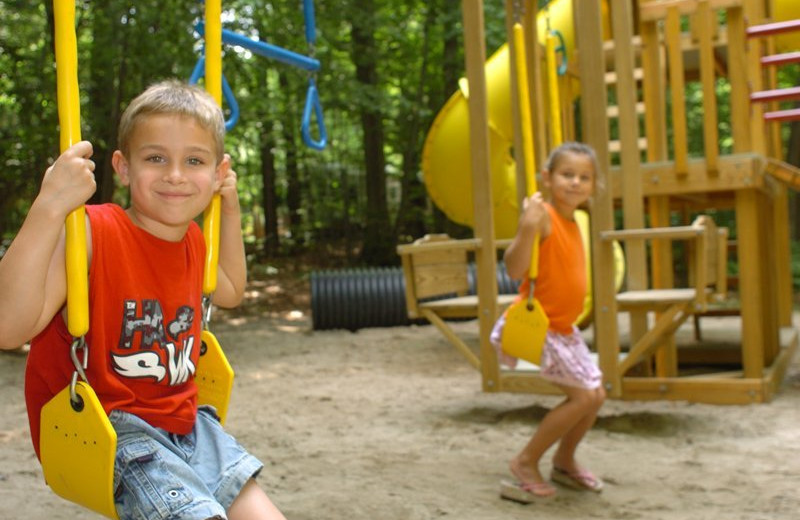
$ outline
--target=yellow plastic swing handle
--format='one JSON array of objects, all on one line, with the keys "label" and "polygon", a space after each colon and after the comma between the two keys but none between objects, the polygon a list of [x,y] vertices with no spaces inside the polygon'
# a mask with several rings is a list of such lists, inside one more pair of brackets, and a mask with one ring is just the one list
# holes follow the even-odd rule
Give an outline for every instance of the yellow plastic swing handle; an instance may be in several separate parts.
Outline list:
[{"label": "yellow plastic swing handle", "polygon": [[[77,44],[74,26],[75,20],[75,6],[73,0],[56,0],[54,4],[56,42],[57,92],[60,129],[60,148],[62,152],[81,140],[79,90],[77,75]],[[73,337],[80,337],[86,334],[89,328],[88,296],[88,270],[87,249],[84,206],[82,205],[70,213],[66,220],[66,253],[68,330]]]},{"label": "yellow plastic swing handle", "polygon": [[[524,30],[521,24],[517,22],[513,27],[514,46],[516,59],[517,82],[518,90],[523,152],[527,191],[527,196],[533,195],[537,190],[535,170],[535,153],[533,143],[533,128],[529,94],[527,64],[525,45]],[[538,274],[539,236],[538,233],[534,240],[529,271],[529,279],[534,280]]]}]

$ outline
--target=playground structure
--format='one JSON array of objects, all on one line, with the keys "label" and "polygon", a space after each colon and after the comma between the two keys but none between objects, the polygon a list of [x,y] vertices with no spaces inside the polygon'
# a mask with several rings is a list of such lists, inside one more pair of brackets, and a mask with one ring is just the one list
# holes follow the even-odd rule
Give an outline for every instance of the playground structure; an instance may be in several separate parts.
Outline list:
[{"label": "playground structure", "polygon": [[[486,62],[482,0],[462,0],[467,77],[432,127],[429,143],[453,140],[451,119],[458,119],[467,131],[466,142],[450,143],[450,149],[470,148],[469,163],[424,173],[434,202],[445,191],[435,186],[441,180],[449,190],[466,185],[467,194],[441,207],[446,213],[461,212],[454,220],[474,226],[474,238],[467,241],[477,264],[477,300],[472,310],[480,329],[480,353],[469,361],[481,371],[483,390],[546,393],[558,391],[531,371],[501,369],[488,337],[499,311],[495,273],[497,240],[513,236],[519,197],[525,190],[519,108],[520,78],[530,86],[529,102],[533,110],[534,146],[539,164],[555,139],[545,131],[555,112],[543,108],[556,98],[566,139],[576,139],[573,98],[568,89],[579,88],[581,140],[596,148],[602,174],[593,199],[591,247],[594,343],[610,397],[625,399],[675,399],[722,404],[770,401],[797,346],[798,336],[791,323],[791,288],[787,188],[800,186],[800,171],[782,161],[779,122],[800,118],[799,110],[783,109],[778,102],[800,98],[800,88],[777,89],[775,68],[800,61],[800,4],[786,0],[613,0],[557,1],[549,9],[572,10],[575,53],[557,91],[545,80],[541,42],[541,15],[533,1],[506,0],[509,46]],[[740,344],[722,349],[694,345],[691,350],[675,344],[675,330],[690,317],[702,316],[710,309],[707,295],[725,293],[726,231],[704,226],[671,226],[672,218],[731,210],[735,219],[735,242],[730,244],[738,262]],[[689,156],[685,97],[689,81],[702,92],[703,153]],[[687,247],[697,265],[690,273],[691,288],[676,288],[674,240],[698,242]],[[613,240],[625,241],[626,293],[618,295],[614,283]],[[517,78],[512,27],[524,27],[528,77]],[[620,348],[618,310],[630,314],[630,349]],[[399,246],[405,265],[428,244]],[[711,369],[689,375],[681,370],[684,357]],[[719,111],[718,83],[729,89],[729,110]],[[449,155],[446,148],[435,146],[424,153],[423,168],[440,154]],[[722,124],[731,127],[732,144],[722,149],[718,130]],[[435,250],[464,249],[463,241],[438,242]],[[615,231],[614,210],[621,210],[623,227]],[[519,159],[514,162],[508,150],[513,146]],[[416,284],[406,268],[406,283]]]}]

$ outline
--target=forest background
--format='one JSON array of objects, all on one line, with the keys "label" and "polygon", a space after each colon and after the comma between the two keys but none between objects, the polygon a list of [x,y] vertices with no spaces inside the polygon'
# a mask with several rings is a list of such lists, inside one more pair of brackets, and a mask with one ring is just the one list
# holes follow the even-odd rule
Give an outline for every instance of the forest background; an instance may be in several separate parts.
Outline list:
[{"label": "forest background", "polygon": [[[472,232],[449,221],[428,198],[419,170],[423,143],[431,123],[464,74],[461,2],[450,0],[315,0],[317,43],[306,42],[301,2],[227,0],[223,1],[223,28],[320,60],[322,68],[314,75],[328,135],[328,146],[321,152],[303,145],[300,127],[310,73],[230,46],[223,47],[223,71],[241,111],[239,120],[225,142],[239,176],[248,251],[254,264],[301,261],[308,268],[398,265],[395,247],[429,232],[446,232],[458,238]],[[119,117],[129,101],[149,84],[167,77],[189,78],[201,52],[202,42],[194,27],[203,17],[203,2],[180,0],[86,0],[75,3],[83,136],[94,144],[98,189],[91,202],[115,201],[125,206],[125,192],[117,188],[110,163]],[[23,0],[0,0],[0,211],[0,256],[16,232],[38,190],[43,172],[58,154],[58,137],[52,3]],[[487,56],[506,41],[504,0],[485,0]],[[783,125],[788,161],[800,165],[800,125]],[[784,86],[800,85],[800,70],[784,67],[778,81]],[[792,236],[800,236],[798,198],[792,193]],[[701,126],[690,127],[689,145],[701,146]],[[695,106],[687,99],[688,121],[703,121],[691,115]],[[800,281],[800,260],[794,262],[795,279]]]}]

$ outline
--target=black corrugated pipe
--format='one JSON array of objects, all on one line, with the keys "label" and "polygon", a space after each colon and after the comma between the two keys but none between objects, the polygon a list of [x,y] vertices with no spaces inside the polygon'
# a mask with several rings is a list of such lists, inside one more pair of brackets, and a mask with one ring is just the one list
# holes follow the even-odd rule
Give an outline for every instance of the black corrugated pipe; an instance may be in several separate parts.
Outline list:
[{"label": "black corrugated pipe", "polygon": [[[406,314],[405,283],[402,267],[381,267],[379,268],[361,268],[315,271],[311,273],[311,302],[313,330],[342,329],[353,331],[363,328],[376,327],[406,326],[412,323]],[[504,264],[500,261],[497,266],[498,292],[502,294],[513,294],[517,292],[517,285],[506,274]],[[469,268],[469,293],[475,294],[476,267],[473,262]],[[424,323],[423,319],[416,323]]]}]

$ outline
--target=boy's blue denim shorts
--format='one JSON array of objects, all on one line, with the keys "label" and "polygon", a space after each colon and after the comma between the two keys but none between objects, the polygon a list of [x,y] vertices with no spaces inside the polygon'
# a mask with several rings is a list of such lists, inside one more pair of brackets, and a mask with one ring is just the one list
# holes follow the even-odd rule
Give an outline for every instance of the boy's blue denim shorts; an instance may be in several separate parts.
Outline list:
[{"label": "boy's blue denim shorts", "polygon": [[261,471],[264,465],[238,444],[235,439],[224,431],[212,407],[200,406],[194,428],[188,435],[176,435],[150,425],[135,415],[116,410],[108,416],[117,434],[117,450],[114,473],[115,504],[120,520],[135,519],[152,520],[226,518],[226,512],[246,482]]}]

